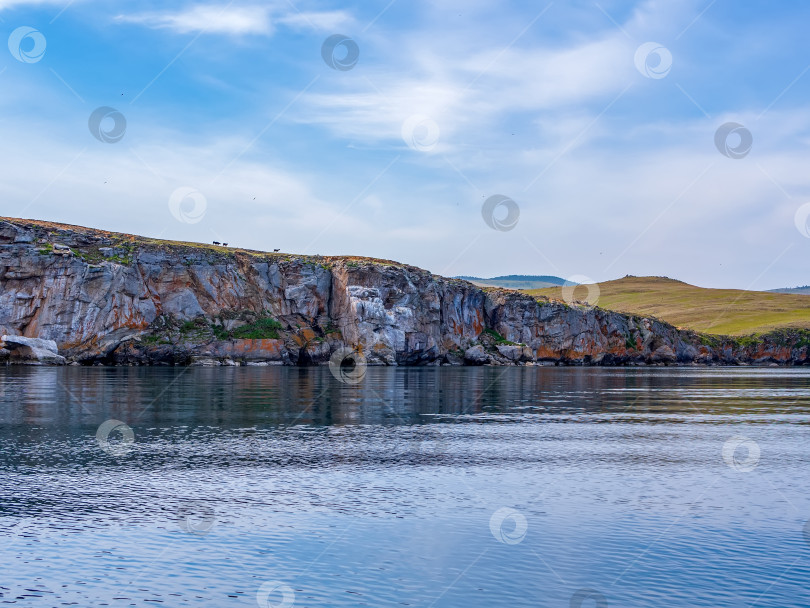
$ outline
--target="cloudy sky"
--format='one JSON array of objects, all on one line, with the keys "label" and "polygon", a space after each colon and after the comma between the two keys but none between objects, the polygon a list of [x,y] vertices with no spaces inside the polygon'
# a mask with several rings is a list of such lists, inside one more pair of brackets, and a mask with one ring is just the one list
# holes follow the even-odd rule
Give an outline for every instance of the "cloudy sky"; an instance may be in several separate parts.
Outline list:
[{"label": "cloudy sky", "polygon": [[742,2],[735,0],[626,1],[381,0],[350,4],[315,0],[180,2],[140,0],[0,0],[0,26],[9,44],[0,61],[0,213],[174,239],[228,242],[232,246],[326,255],[353,254],[400,260],[446,275],[552,274],[606,280],[627,274],[672,276],[698,285],[764,289],[810,283],[807,218],[810,213],[810,73],[810,4],[797,0]]}]

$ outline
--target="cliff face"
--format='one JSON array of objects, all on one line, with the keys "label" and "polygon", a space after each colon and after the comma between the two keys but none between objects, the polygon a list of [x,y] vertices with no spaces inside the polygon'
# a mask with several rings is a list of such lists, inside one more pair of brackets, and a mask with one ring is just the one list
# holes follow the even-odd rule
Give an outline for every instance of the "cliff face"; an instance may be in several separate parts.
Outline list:
[{"label": "cliff face", "polygon": [[[738,341],[703,337],[657,321],[581,306],[538,300],[518,292],[480,289],[465,281],[443,278],[414,267],[373,259],[294,256],[162,241],[83,228],[8,218],[0,220],[0,333],[53,340],[66,360],[88,363],[315,364],[326,362],[340,348],[356,349],[371,364],[520,364],[550,362],[569,364],[807,362],[807,346],[797,343],[760,341],[743,346]],[[2,354],[13,357],[14,351],[6,348]]]}]

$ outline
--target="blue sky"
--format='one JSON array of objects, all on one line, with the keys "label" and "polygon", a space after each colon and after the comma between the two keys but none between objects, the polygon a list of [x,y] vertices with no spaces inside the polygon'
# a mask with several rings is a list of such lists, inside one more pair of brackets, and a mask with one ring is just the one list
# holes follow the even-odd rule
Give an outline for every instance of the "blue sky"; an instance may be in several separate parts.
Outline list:
[{"label": "blue sky", "polygon": [[[303,253],[362,255],[400,260],[444,275],[553,274],[601,281],[629,274],[670,276],[701,285],[761,289],[810,283],[805,205],[810,201],[810,105],[810,40],[806,34],[810,5],[797,1],[741,3],[733,0],[513,2],[474,0],[390,0],[352,4],[303,0],[271,2],[0,1],[0,26],[9,43],[0,60],[0,136],[2,213],[161,237]],[[494,194],[512,199],[520,217],[507,231],[491,228],[482,216],[482,204]],[[322,57],[323,42],[339,33],[360,51],[356,65],[334,70]],[[122,139],[108,144],[93,135],[87,120],[99,106],[117,111],[95,127],[102,140],[122,116],[127,125]],[[725,140],[733,153],[725,156],[715,144],[716,131],[729,121],[741,125]],[[733,159],[742,128],[754,142]],[[334,58],[342,60],[346,45],[336,47]]]}]

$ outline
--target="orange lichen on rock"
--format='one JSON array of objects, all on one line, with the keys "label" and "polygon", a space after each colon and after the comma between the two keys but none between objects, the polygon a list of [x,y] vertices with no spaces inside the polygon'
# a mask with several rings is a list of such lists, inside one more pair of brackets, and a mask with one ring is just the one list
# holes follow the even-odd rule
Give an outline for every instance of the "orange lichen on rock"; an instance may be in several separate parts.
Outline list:
[{"label": "orange lichen on rock", "polygon": [[[743,340],[685,332],[659,320],[536,298],[514,290],[477,287],[465,281],[446,279],[408,265],[373,258],[311,256],[268,253],[196,243],[175,242],[39,221],[0,218],[0,333],[55,341],[69,361],[116,363],[233,364],[239,361],[308,365],[325,363],[343,347],[363,353],[369,364],[457,364],[461,362],[518,365],[542,361],[576,364],[778,363],[807,364],[810,334],[753,337]],[[241,326],[255,323],[264,330],[241,333],[274,338],[233,340]],[[54,242],[69,248],[72,255],[54,254]]]}]

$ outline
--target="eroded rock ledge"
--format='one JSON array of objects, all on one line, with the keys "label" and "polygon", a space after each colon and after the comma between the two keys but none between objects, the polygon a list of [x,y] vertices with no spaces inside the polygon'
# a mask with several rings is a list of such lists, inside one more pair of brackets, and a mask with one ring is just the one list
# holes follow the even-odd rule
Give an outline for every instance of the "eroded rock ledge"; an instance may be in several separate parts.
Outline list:
[{"label": "eroded rock ledge", "polygon": [[[310,365],[326,363],[336,350],[347,347],[361,351],[370,365],[496,364],[509,365],[544,364],[628,365],[637,364],[807,364],[809,339],[806,331],[784,332],[749,340],[699,335],[656,320],[534,298],[515,291],[479,288],[465,281],[440,277],[418,268],[389,261],[365,258],[302,256],[165,241],[38,221],[0,218],[0,335],[10,335],[0,355],[11,361],[20,358],[13,335],[54,341],[66,362],[117,364],[259,364]],[[60,362],[41,353],[44,364]]]}]

